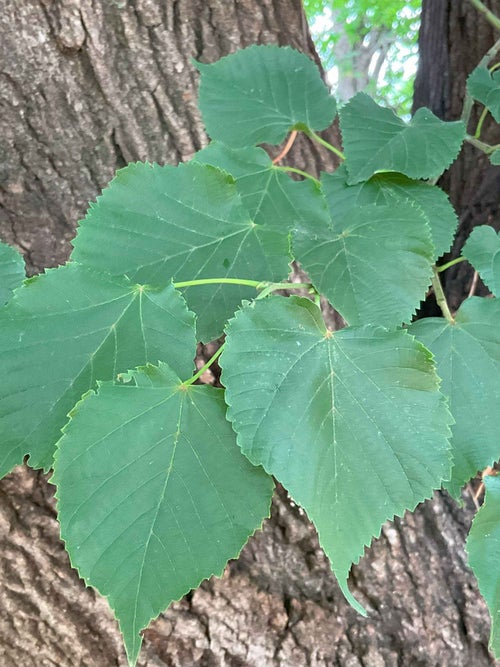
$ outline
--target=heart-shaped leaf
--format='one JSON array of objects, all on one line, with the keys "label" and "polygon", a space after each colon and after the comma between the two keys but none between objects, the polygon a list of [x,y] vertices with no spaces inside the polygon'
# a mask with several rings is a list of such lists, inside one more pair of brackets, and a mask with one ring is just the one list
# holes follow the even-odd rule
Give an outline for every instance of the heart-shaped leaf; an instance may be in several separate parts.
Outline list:
[{"label": "heart-shaped leaf", "polygon": [[58,446],[52,482],[56,484],[61,532],[72,562],[86,582],[106,596],[119,621],[131,665],[135,665],[142,641],[141,630],[173,601],[178,599],[213,574],[220,575],[229,558],[237,557],[245,542],[268,515],[273,485],[270,477],[247,461],[236,446],[234,433],[225,417],[225,407],[222,390],[207,386],[185,386],[167,365],[139,369],[125,376],[127,384],[100,383],[98,395],[91,392],[75,408]]},{"label": "heart-shaped leaf", "polygon": [[221,360],[229,417],[238,435],[238,443],[246,456],[278,479],[305,510],[317,528],[321,545],[327,554],[344,593],[357,610],[363,610],[348,590],[347,579],[351,565],[356,562],[386,520],[416,506],[449,476],[450,464],[448,439],[450,418],[444,399],[438,390],[439,382],[430,353],[403,330],[390,331],[372,326],[345,329],[333,333],[326,329],[318,306],[304,298],[271,297],[246,306],[228,323],[226,345]]},{"label": "heart-shaped leaf", "polygon": [[95,385],[96,380],[112,380],[118,372],[138,364],[166,359],[184,379],[192,376],[195,339],[193,314],[189,312],[180,294],[170,285],[162,290],[153,290],[121,279],[95,273],[75,264],[69,264],[27,281],[0,312],[0,363],[3,377],[0,390],[0,475],[6,474],[28,454],[30,466],[47,470],[51,467],[54,449],[69,411],[87,390]]},{"label": "heart-shaped leaf", "polygon": [[486,66],[478,66],[470,75],[467,81],[467,89],[470,95],[475,99],[479,101],[488,108],[497,123],[500,123],[500,70],[496,70],[492,74]]},{"label": "heart-shaped leaf", "polygon": [[408,125],[390,109],[380,106],[364,93],[358,93],[341,110],[340,119],[346,162],[350,185],[366,180],[377,172],[384,171],[400,172],[411,178],[419,179],[436,178],[446,169],[457,156],[465,136],[465,127],[461,121],[443,122],[428,109],[420,107]]},{"label": "heart-shaped leaf", "polygon": [[455,316],[455,321],[452,325],[445,318],[428,318],[420,320],[411,325],[410,332],[425,344],[436,358],[438,373],[442,380],[441,390],[448,397],[451,412],[455,420],[452,430],[453,467],[451,481],[445,485],[452,495],[459,497],[461,488],[470,478],[500,458],[500,443],[498,425],[498,413],[500,402],[500,300],[471,297],[464,302]]},{"label": "heart-shaped leaf", "polygon": [[282,48],[271,45],[255,45],[222,58],[213,64],[195,63],[201,74],[199,94],[199,105],[207,131],[211,138],[234,147],[252,146],[260,143],[280,144],[288,132],[294,129],[323,130],[332,123],[336,114],[336,103],[321,78],[318,68],[307,56],[288,47]]}]

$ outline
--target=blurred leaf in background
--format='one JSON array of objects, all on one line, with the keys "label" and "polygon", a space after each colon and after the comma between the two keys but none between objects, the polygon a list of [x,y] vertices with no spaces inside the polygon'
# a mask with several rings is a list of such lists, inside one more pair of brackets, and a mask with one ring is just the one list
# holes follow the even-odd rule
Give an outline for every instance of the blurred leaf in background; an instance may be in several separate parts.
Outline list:
[{"label": "blurred leaf in background", "polygon": [[334,92],[340,102],[344,102],[360,91],[366,91],[380,103],[391,106],[399,115],[410,115],[413,92],[413,83],[417,65],[417,42],[420,19],[421,0],[385,0],[379,3],[368,0],[304,0],[304,7],[316,48],[321,58]]}]

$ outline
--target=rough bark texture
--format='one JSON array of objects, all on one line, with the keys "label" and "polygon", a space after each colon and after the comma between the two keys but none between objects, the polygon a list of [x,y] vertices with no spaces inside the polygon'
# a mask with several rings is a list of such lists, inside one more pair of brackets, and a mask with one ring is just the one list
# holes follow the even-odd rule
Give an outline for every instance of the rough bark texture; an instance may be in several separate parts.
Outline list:
[{"label": "rough bark texture", "polygon": [[[313,51],[298,0],[24,0],[18,3],[0,0],[0,237],[24,250],[32,273],[66,260],[76,221],[116,169],[131,160],[144,159],[174,163],[189,156],[206,142],[195,106],[197,78],[189,58],[211,61],[248,43],[289,43],[309,53]],[[198,667],[431,667],[480,667],[495,664],[487,652],[488,615],[464,559],[463,544],[472,514],[470,500],[462,510],[441,494],[413,514],[386,526],[362,563],[353,569],[351,588],[371,614],[364,620],[345,604],[305,515],[280,490],[276,495],[272,518],[248,544],[239,561],[231,563],[222,579],[209,581],[172,607],[147,629],[140,666]],[[108,667],[126,664],[117,628],[104,600],[82,585],[69,563],[58,536],[51,488],[42,474],[18,468],[0,484],[0,667]],[[318,169],[318,151],[303,143],[294,154],[295,164]],[[326,156],[321,165],[331,167]]]},{"label": "rough bark texture", "polygon": [[[421,55],[415,88],[414,109],[425,105],[443,120],[458,120],[461,116],[465,93],[466,79],[498,37],[493,28],[471,5],[467,0],[456,0],[448,2],[441,0],[424,0],[420,38],[420,49]],[[500,230],[500,168],[492,166],[486,156],[469,144],[465,144],[460,157],[441,180],[440,185],[448,192],[460,218],[460,226],[449,259],[457,257],[472,228],[477,225],[489,224]],[[462,263],[444,273],[444,281],[451,308],[457,309],[473,280],[473,271],[467,263]],[[487,143],[496,144],[500,142],[500,128],[489,116],[484,123],[481,139]],[[475,104],[467,130],[473,135],[483,106]],[[500,0],[491,0],[485,3],[496,15],[500,15]],[[484,295],[488,291],[480,284],[476,293]]]}]

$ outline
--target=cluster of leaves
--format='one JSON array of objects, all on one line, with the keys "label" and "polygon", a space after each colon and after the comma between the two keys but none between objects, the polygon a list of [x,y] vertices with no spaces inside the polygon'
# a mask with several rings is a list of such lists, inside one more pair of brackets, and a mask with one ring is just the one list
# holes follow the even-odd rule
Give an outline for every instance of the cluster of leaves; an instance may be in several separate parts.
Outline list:
[{"label": "cluster of leaves", "polygon": [[[411,509],[443,486],[457,497],[464,483],[499,457],[497,408],[500,400],[500,308],[496,299],[467,298],[456,315],[410,322],[431,283],[440,290],[436,261],[450,246],[458,221],[444,193],[424,179],[435,179],[457,156],[466,132],[461,122],[445,123],[423,108],[408,125],[361,93],[339,112],[345,156],[315,133],[332,125],[338,110],[313,63],[291,48],[251,47],[210,65],[201,65],[200,107],[212,144],[178,167],[137,163],[120,170],[81,223],[68,264],[22,282],[22,259],[10,248],[0,245],[0,281],[4,305],[0,312],[0,359],[3,381],[0,390],[0,474],[6,474],[26,457],[33,468],[53,469],[61,533],[72,562],[84,580],[106,596],[120,624],[131,666],[140,652],[142,629],[170,604],[211,575],[218,574],[268,515],[275,476],[307,512],[347,599],[364,614],[347,585],[348,573],[386,521]],[[470,559],[494,618],[492,646],[500,653],[498,565],[500,486],[491,478],[486,500],[469,538]],[[291,130],[301,131],[341,156],[344,162],[335,173],[295,180],[270,158],[257,144],[280,144]],[[476,229],[464,252],[496,296],[500,288],[500,241],[491,228]],[[325,325],[317,299],[277,296],[295,258],[311,277],[310,291],[324,294],[349,324],[335,333]],[[195,384],[204,369],[194,372],[195,343],[219,337],[225,331],[227,341],[205,368],[220,354],[224,389]]]}]

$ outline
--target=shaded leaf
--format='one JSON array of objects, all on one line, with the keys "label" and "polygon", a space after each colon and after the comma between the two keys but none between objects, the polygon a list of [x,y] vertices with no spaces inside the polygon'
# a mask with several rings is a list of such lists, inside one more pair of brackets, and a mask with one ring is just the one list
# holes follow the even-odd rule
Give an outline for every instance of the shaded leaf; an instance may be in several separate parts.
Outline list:
[{"label": "shaded leaf", "polygon": [[452,430],[453,467],[451,481],[444,485],[454,497],[459,497],[461,487],[480,470],[484,469],[500,457],[500,444],[498,426],[498,407],[500,403],[500,301],[472,296],[464,302],[455,316],[455,324],[450,324],[443,318],[428,318],[420,320],[410,326],[410,332],[425,344],[435,356],[438,372],[442,380],[441,390],[448,397],[451,412],[455,420]]},{"label": "shaded leaf", "polygon": [[335,217],[340,218],[349,216],[353,208],[368,204],[391,205],[397,202],[409,201],[422,209],[429,223],[435,250],[435,260],[449,250],[458,224],[457,216],[445,192],[436,186],[432,186],[422,181],[412,180],[400,173],[386,173],[376,174],[367,181],[350,186],[347,183],[347,172],[344,164],[331,175],[324,175],[321,181],[325,184],[325,194],[328,198],[330,209]]},{"label": "shaded leaf", "polygon": [[470,75],[467,81],[467,89],[470,95],[488,108],[497,123],[500,123],[500,70],[496,70],[492,74],[486,66],[478,66]]},{"label": "shaded leaf", "polygon": [[500,296],[500,237],[491,226],[483,225],[473,229],[463,248],[462,253],[479,273],[483,281],[494,295]]},{"label": "shaded leaf", "polygon": [[229,558],[237,557],[245,542],[268,515],[273,486],[270,478],[259,468],[253,467],[242,455],[235,443],[235,435],[225,417],[225,407],[222,390],[207,386],[184,386],[168,366],[140,368],[124,377],[128,384],[100,383],[98,395],[90,392],[76,407],[58,445],[52,482],[56,484],[61,532],[72,562],[86,582],[106,596],[120,624],[131,665],[135,665],[142,641],[141,630],[173,601],[177,600],[212,574],[220,575]]},{"label": "shaded leaf", "polygon": [[[289,270],[289,245],[287,232],[255,223],[243,206],[232,177],[210,166],[193,163],[172,167],[135,163],[119,171],[110,185],[90,208],[74,242],[73,258],[84,264],[115,275],[127,275],[131,280],[156,286],[164,286],[172,280],[177,282],[209,278],[233,278],[278,281],[287,277]],[[205,342],[221,335],[225,321],[233,314],[241,299],[255,297],[255,289],[235,285],[208,285],[188,288],[184,293],[189,306],[198,315],[197,328],[199,338]]]},{"label": "shaded leaf", "polygon": [[16,291],[14,296],[0,313],[0,362],[3,377],[0,389],[0,475],[6,474],[28,454],[30,466],[47,470],[51,467],[54,448],[69,410],[96,381],[114,378],[119,371],[149,361],[167,360],[180,375],[186,378],[192,376],[195,339],[193,314],[188,312],[184,300],[171,286],[155,291],[133,284],[126,280],[93,273],[75,264],[69,264],[32,279]]},{"label": "shaded leaf", "polygon": [[457,156],[465,136],[465,128],[461,121],[443,122],[428,109],[420,107],[408,125],[390,109],[379,106],[366,94],[358,92],[340,111],[340,120],[349,184],[353,184],[366,180],[378,171],[395,171],[416,179],[436,178],[448,167]]},{"label": "shaded leaf", "polygon": [[495,150],[490,156],[490,161],[493,165],[498,166],[500,165],[500,150]]},{"label": "shaded leaf", "polygon": [[484,503],[477,513],[473,521],[466,545],[469,563],[478,581],[480,591],[487,603],[492,623],[489,647],[496,657],[500,660],[500,575],[498,566],[500,549],[500,477],[489,476],[484,478],[486,493]]},{"label": "shaded leaf", "polygon": [[18,253],[16,249],[4,243],[0,242],[0,307],[8,301],[12,294],[13,290],[21,285],[25,276],[25,269],[23,257]]},{"label": "shaded leaf", "polygon": [[199,107],[210,138],[234,147],[252,146],[263,143],[280,144],[288,132],[294,129],[323,130],[332,123],[336,114],[336,103],[322,80],[317,66],[305,55],[288,47],[281,48],[273,45],[254,45],[222,58],[213,64],[195,63],[201,74],[199,94]]},{"label": "shaded leaf", "polygon": [[244,207],[256,224],[263,225],[287,234],[295,226],[303,223],[313,218],[328,221],[328,209],[320,188],[312,180],[297,181],[293,180],[273,164],[269,156],[262,148],[250,147],[235,150],[213,141],[210,145],[196,154],[194,160],[223,169],[233,176]]},{"label": "shaded leaf", "polygon": [[297,297],[271,297],[246,306],[228,323],[226,345],[221,360],[229,417],[238,435],[238,445],[250,460],[275,476],[306,511],[318,530],[320,542],[331,562],[344,594],[357,609],[363,611],[346,587],[351,564],[356,562],[386,520],[413,508],[448,478],[450,466],[448,441],[450,416],[438,388],[439,382],[430,353],[403,330],[391,331],[371,326],[348,328],[332,333],[326,329],[319,309],[309,300]]},{"label": "shaded leaf", "polygon": [[368,205],[352,208],[347,216],[338,216],[329,190],[334,178],[324,174],[323,181],[324,190],[331,209],[332,222],[329,226],[313,220],[306,226],[298,228],[293,235],[293,252],[319,291],[323,293],[349,324],[378,323],[389,327],[410,321],[411,317],[431,282],[434,248],[426,218],[421,209],[405,201],[394,202],[390,205]]}]

